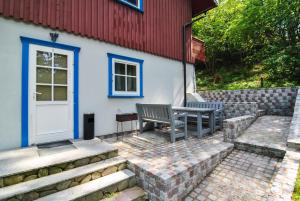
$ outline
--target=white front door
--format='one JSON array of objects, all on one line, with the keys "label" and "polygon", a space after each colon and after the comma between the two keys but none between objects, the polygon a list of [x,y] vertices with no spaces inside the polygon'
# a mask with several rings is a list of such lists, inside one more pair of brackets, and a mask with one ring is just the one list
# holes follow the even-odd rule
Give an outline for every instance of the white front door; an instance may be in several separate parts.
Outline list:
[{"label": "white front door", "polygon": [[29,143],[30,145],[64,140],[73,138],[73,115],[74,111],[73,102],[73,94],[74,90],[73,83],[73,59],[74,55],[72,51],[63,50],[54,48],[35,45],[30,45],[29,52],[29,82],[28,80],[29,88]]}]

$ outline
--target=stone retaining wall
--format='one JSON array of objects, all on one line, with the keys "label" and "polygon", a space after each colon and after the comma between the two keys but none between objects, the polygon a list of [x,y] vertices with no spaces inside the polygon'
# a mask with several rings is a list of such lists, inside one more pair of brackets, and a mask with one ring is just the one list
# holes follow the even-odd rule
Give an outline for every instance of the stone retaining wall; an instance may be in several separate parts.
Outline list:
[{"label": "stone retaining wall", "polygon": [[86,158],[84,158],[69,162],[61,164],[58,164],[33,170],[26,172],[14,175],[7,176],[3,178],[0,178],[0,188],[20,183],[39,178],[58,173],[78,167],[97,162],[107,159],[115,157],[118,155],[118,150]]},{"label": "stone retaining wall", "polygon": [[283,159],[281,166],[280,166],[278,171],[274,178],[273,177],[269,195],[267,199],[267,201],[290,201],[292,200],[292,196],[294,189],[295,184],[298,173],[299,164],[300,160],[300,153],[290,149],[291,150],[288,149]]},{"label": "stone retaining wall", "polygon": [[225,103],[224,104],[224,118],[227,119],[241,116],[248,115],[256,116],[258,111],[258,104],[255,102],[245,102],[241,103],[233,102],[227,102]]},{"label": "stone retaining wall", "polygon": [[[57,192],[60,191],[82,184],[86,183],[93,180],[97,179],[124,169],[126,169],[127,165],[126,163],[121,163],[114,166],[110,166],[110,167],[104,169],[100,169],[92,173],[91,173],[77,177],[48,186],[39,189],[23,194],[21,194],[6,200],[9,201],[11,200],[18,201],[24,200],[29,201],[34,200]],[[121,190],[119,189],[123,187],[127,184],[121,182],[120,184],[117,184],[112,187]],[[105,196],[105,191],[100,191],[103,197],[104,194]],[[95,193],[99,196],[100,194]],[[122,190],[127,188],[127,187],[122,189]]]},{"label": "stone retaining wall", "polygon": [[227,142],[234,142],[235,139],[242,134],[242,132],[248,128],[255,120],[256,119],[255,116],[248,115],[244,115],[246,116],[243,116],[227,119],[223,121],[223,131],[224,141]]},{"label": "stone retaining wall", "polygon": [[300,149],[300,90],[299,88],[298,92],[295,105],[293,117],[291,123],[290,129],[289,131],[288,142],[287,140],[288,147],[290,147]]},{"label": "stone retaining wall", "polygon": [[297,88],[275,88],[271,89],[260,89],[234,90],[212,91],[207,91],[199,92],[200,96],[208,101],[213,101],[234,102],[257,102],[259,109],[265,110],[267,115],[275,115],[288,116],[292,116],[294,108],[297,92]]}]

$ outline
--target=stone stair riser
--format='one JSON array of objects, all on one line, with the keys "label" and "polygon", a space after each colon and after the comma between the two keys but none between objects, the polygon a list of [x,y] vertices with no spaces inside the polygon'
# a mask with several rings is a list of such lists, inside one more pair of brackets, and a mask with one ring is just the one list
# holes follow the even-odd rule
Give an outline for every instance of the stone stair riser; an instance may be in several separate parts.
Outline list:
[{"label": "stone stair riser", "polygon": [[268,147],[259,146],[251,144],[238,142],[234,142],[234,147],[239,150],[250,152],[254,153],[271,157],[282,158],[283,158],[286,152],[286,151],[281,150]]},{"label": "stone stair riser", "polygon": [[99,189],[99,190],[88,195],[77,199],[73,201],[99,201],[108,197],[109,197],[114,194],[121,191],[132,187],[136,185],[136,181],[135,177],[131,177],[131,178],[125,180],[111,186],[107,187],[103,189]]},{"label": "stone stair riser", "polygon": [[124,162],[119,164],[102,169],[100,169],[97,171],[84,175],[77,177],[64,181],[48,186],[23,194],[18,195],[6,200],[7,201],[29,201],[49,195],[57,192],[60,191],[85,183],[113,173],[127,168],[127,164],[128,163]]},{"label": "stone stair riser", "polygon": [[60,164],[58,164],[26,172],[8,176],[0,178],[0,188],[20,183],[39,178],[58,173],[78,167],[97,162],[111,158],[116,157],[118,154],[117,150],[116,150],[98,155],[97,155],[72,161]]}]

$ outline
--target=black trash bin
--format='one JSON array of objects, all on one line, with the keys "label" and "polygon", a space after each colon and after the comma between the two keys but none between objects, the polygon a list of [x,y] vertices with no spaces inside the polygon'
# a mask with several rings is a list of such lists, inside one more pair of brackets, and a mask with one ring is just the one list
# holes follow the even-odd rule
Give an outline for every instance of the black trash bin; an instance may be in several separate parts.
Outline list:
[{"label": "black trash bin", "polygon": [[94,125],[95,119],[94,114],[84,114],[84,140],[90,140],[94,138]]}]

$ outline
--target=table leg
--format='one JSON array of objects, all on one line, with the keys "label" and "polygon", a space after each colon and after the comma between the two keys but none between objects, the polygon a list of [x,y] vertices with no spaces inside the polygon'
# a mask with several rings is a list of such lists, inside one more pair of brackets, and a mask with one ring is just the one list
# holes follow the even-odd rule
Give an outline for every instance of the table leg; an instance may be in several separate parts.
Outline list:
[{"label": "table leg", "polygon": [[214,132],[215,127],[214,124],[215,124],[214,117],[214,112],[210,112],[209,115],[209,123],[210,133],[213,134]]},{"label": "table leg", "polygon": [[133,129],[132,120],[130,121],[131,123],[131,133],[133,137]]},{"label": "table leg", "polygon": [[202,127],[203,129],[202,124],[202,115],[200,112],[197,116],[197,137],[200,138],[203,136],[203,130]]},{"label": "table leg", "polygon": [[117,134],[117,139],[118,141],[118,137],[119,133],[118,130],[119,122],[117,122],[117,131],[116,136]]},{"label": "table leg", "polygon": [[122,135],[122,141],[124,137],[123,125],[123,122],[121,122]]}]

